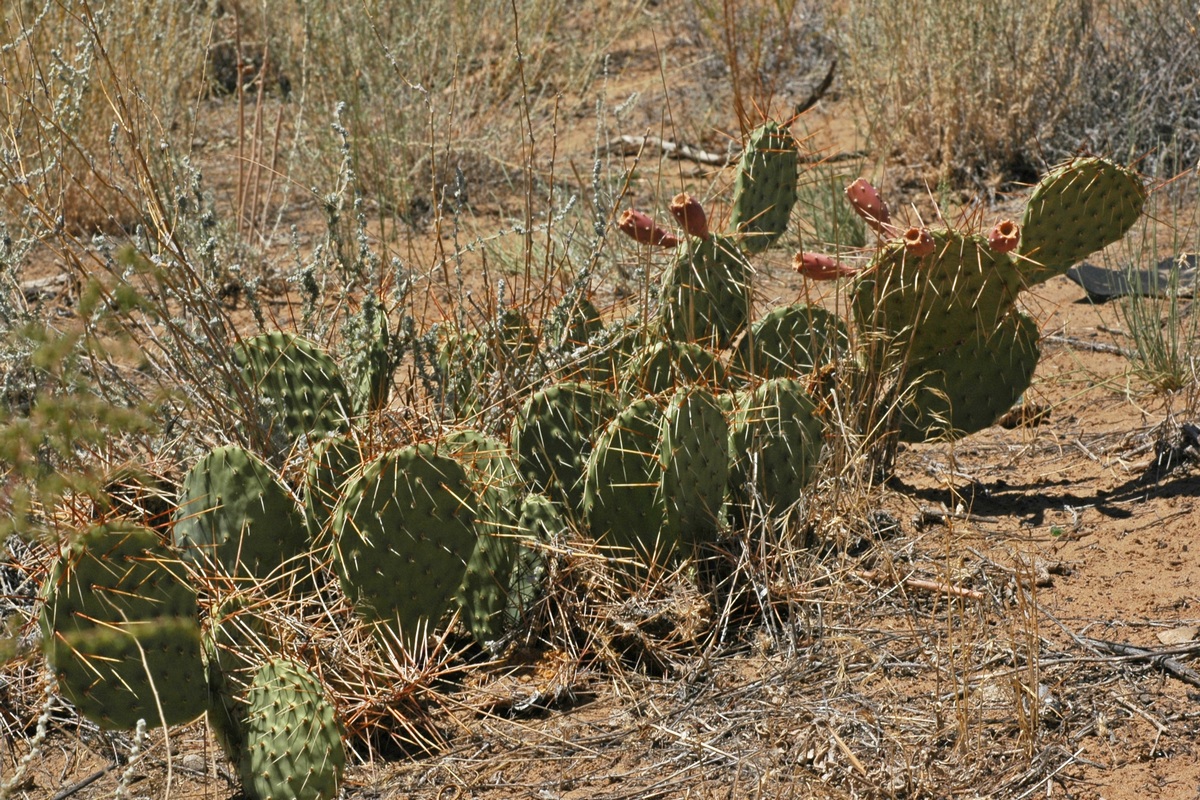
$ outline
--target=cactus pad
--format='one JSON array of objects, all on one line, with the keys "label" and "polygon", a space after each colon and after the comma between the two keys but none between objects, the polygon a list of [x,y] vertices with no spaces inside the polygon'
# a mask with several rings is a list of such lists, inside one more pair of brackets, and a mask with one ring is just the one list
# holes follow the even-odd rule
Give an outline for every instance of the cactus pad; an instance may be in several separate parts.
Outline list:
[{"label": "cactus pad", "polygon": [[357,613],[385,639],[410,646],[450,608],[476,544],[475,516],[478,503],[464,468],[450,457],[437,454],[431,445],[423,444],[392,451],[365,465],[345,486],[343,496],[334,511],[335,559],[343,591],[353,602]]},{"label": "cactus pad", "polygon": [[802,304],[777,307],[752,326],[750,330],[739,339],[731,361],[731,369],[735,374],[765,378],[786,377],[796,378],[807,374],[817,367],[832,361],[838,352],[848,349],[849,341],[845,325],[838,317],[823,308]]},{"label": "cactus pad", "polygon": [[950,230],[930,231],[934,246],[932,253],[918,257],[908,252],[900,240],[886,244],[853,286],[851,304],[861,330],[877,339],[883,354],[918,361],[952,348],[982,330],[993,330],[1010,311],[1023,281],[1010,255],[992,251],[983,237]]},{"label": "cactus pad", "polygon": [[386,313],[374,296],[369,296],[355,322],[359,325],[358,348],[350,354],[353,410],[356,415],[379,411],[387,405],[390,395],[394,369],[391,352],[391,338]]},{"label": "cactus pad", "polygon": [[522,474],[532,487],[565,504],[570,510],[577,510],[582,503],[585,466],[594,438],[616,411],[616,399],[610,392],[596,384],[565,382],[542,389],[530,397],[514,417],[511,429],[512,448]]},{"label": "cactus pad", "polygon": [[661,539],[666,512],[661,491],[662,466],[658,456],[658,442],[662,413],[658,400],[647,398],[635,402],[620,412],[599,437],[587,463],[583,509],[593,536],[605,546],[634,551],[656,562],[674,551],[674,542]]},{"label": "cactus pad", "polygon": [[751,284],[753,269],[734,240],[730,237],[713,235],[706,240],[688,239],[679,246],[675,259],[661,277],[660,314],[664,332],[667,338],[683,342],[693,342],[716,348],[725,348],[748,323],[751,304]]},{"label": "cactus pad", "polygon": [[86,718],[107,729],[133,729],[142,718],[151,726],[186,723],[204,713],[207,695],[195,590],[183,579],[181,565],[153,530],[117,521],[86,530],[60,556],[46,580],[40,619],[47,658],[55,671],[62,692]]},{"label": "cactus pad", "polygon": [[787,227],[796,198],[798,155],[796,142],[789,131],[773,122],[768,122],[753,131],[743,151],[735,180],[730,225],[734,233],[740,235],[744,252],[752,254],[762,252],[779,238]]},{"label": "cactus pad", "polygon": [[717,354],[697,344],[673,341],[665,341],[649,345],[636,352],[622,368],[620,393],[624,396],[639,396],[645,394],[659,394],[670,391],[682,385],[693,385],[722,386],[725,382],[725,369]]},{"label": "cactus pad", "polygon": [[1083,157],[1074,159],[1056,167],[1037,184],[1028,202],[1021,226],[1021,238],[1018,249],[1022,271],[1026,285],[1031,285],[1065,273],[1088,255],[1120,239],[1132,226],[1141,214],[1147,194],[1140,179],[1134,172],[1101,158]]},{"label": "cactus pad", "polygon": [[341,495],[342,487],[361,465],[362,459],[357,442],[351,435],[339,435],[320,440],[309,454],[303,482],[304,520],[309,532],[310,539],[318,548],[327,546],[330,541],[329,531],[334,509]]},{"label": "cactus pad", "polygon": [[292,496],[263,462],[244,448],[230,444],[211,451],[200,459],[184,477],[174,531],[175,542],[187,558],[204,569],[214,569],[221,574],[235,578],[309,580],[312,571],[307,528]]},{"label": "cactus pad", "polygon": [[256,672],[248,692],[245,728],[245,751],[239,762],[244,791],[251,800],[332,800],[337,797],[346,761],[346,753],[334,708],[319,681],[308,669],[289,659],[278,658],[267,662]]},{"label": "cactus pad", "polygon": [[479,644],[485,646],[500,639],[515,614],[507,612],[515,601],[510,595],[513,574],[520,548],[517,513],[521,479],[506,444],[476,431],[460,430],[447,435],[443,441],[443,449],[464,466],[479,502],[477,513],[477,542],[467,563],[465,576],[457,594],[465,625]]},{"label": "cactus pad", "polygon": [[800,499],[803,491],[815,477],[822,446],[825,427],[812,400],[798,381],[785,378],[767,380],[753,390],[739,393],[735,398],[736,409],[731,430],[731,445],[734,459],[730,475],[732,493],[735,503],[744,505],[756,494],[773,513],[783,513]]},{"label": "cactus pad", "polygon": [[243,378],[263,405],[275,427],[292,440],[306,434],[322,434],[347,431],[351,406],[350,395],[335,363],[327,353],[316,345],[298,336],[281,332],[272,332],[245,341],[232,352],[242,372]]},{"label": "cactus pad", "polygon": [[1030,384],[1040,356],[1037,323],[1026,314],[1015,310],[996,330],[979,333],[963,342],[956,348],[908,365],[906,372],[907,389],[903,392],[900,410],[900,437],[903,441],[918,442],[941,438],[958,438],[990,426],[1016,403]]},{"label": "cactus pad", "polygon": [[686,387],[677,391],[668,402],[661,421],[658,445],[659,458],[662,464],[662,494],[665,505],[665,536],[693,549],[715,541],[729,475],[729,427],[720,405],[713,394],[703,387]]}]

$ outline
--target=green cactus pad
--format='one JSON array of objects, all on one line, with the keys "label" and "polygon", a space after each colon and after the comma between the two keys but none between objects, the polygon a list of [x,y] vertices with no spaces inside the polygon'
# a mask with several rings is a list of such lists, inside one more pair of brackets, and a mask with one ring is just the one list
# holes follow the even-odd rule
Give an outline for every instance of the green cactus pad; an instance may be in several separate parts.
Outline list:
[{"label": "green cactus pad", "polygon": [[477,334],[470,332],[460,334],[448,333],[446,328],[441,328],[438,343],[436,361],[437,371],[440,376],[443,395],[440,399],[451,414],[457,418],[470,416],[479,410],[476,388],[484,370],[482,361],[484,350]]},{"label": "green cactus pad", "polygon": [[463,611],[463,622],[479,644],[486,647],[502,638],[515,614],[509,610],[516,600],[510,597],[513,573],[521,547],[518,525],[518,502],[522,481],[506,444],[476,431],[460,430],[447,435],[443,441],[443,449],[464,466],[480,501],[477,516],[478,539],[467,565],[465,576],[456,598]]},{"label": "green cactus pad", "polygon": [[323,434],[347,431],[351,403],[349,393],[335,363],[325,351],[305,339],[283,332],[272,332],[249,339],[234,349],[233,354],[251,391],[263,404],[274,427],[279,428],[291,440],[307,434]]},{"label": "green cactus pad", "polygon": [[1016,403],[1029,386],[1040,356],[1038,326],[1030,316],[1016,310],[994,331],[978,334],[962,343],[955,349],[908,365],[906,372],[907,389],[902,393],[900,412],[900,439],[911,442],[958,438],[990,426]]},{"label": "green cactus pad", "polygon": [[705,385],[714,387],[724,385],[726,377],[724,367],[717,354],[696,344],[672,341],[650,344],[636,352],[622,368],[620,394],[626,397],[665,393],[683,385]]},{"label": "green cactus pad", "polygon": [[44,649],[63,693],[83,715],[105,729],[133,729],[142,718],[151,726],[183,724],[204,713],[207,694],[195,589],[185,580],[179,559],[164,546],[155,531],[118,520],[86,530],[64,550],[46,579],[40,616]]},{"label": "green cactus pad", "polygon": [[612,393],[599,385],[588,383],[565,382],[542,389],[531,396],[513,418],[511,430],[511,442],[521,473],[531,486],[566,505],[569,510],[579,510],[583,499],[583,479],[586,462],[596,436],[616,411],[616,400]]},{"label": "green cactus pad", "polygon": [[783,513],[800,499],[803,491],[815,477],[826,428],[813,402],[800,382],[791,379],[778,378],[765,381],[753,390],[740,393],[735,397],[736,410],[731,428],[731,447],[734,459],[730,473],[731,490],[735,504],[744,505],[756,494],[772,513]]},{"label": "green cactus pad", "polygon": [[919,257],[909,254],[901,241],[888,243],[854,283],[850,301],[860,330],[878,344],[880,358],[918,361],[951,349],[981,330],[993,330],[1012,308],[1023,281],[1010,255],[993,252],[983,237],[950,230],[931,231],[935,249],[930,255]]},{"label": "green cactus pad", "polygon": [[665,505],[665,537],[693,549],[715,541],[729,477],[729,428],[723,411],[715,396],[704,387],[686,387],[677,391],[668,402],[661,421],[658,446],[662,467],[662,494]]},{"label": "green cactus pad", "polygon": [[604,546],[635,552],[653,562],[660,562],[674,553],[675,542],[662,539],[666,511],[661,490],[662,466],[658,456],[658,443],[662,412],[658,400],[647,398],[632,404],[620,412],[599,437],[588,459],[583,504],[583,511],[593,536]]},{"label": "green cactus pad", "polygon": [[345,766],[346,753],[335,711],[318,679],[305,667],[291,660],[279,658],[267,662],[256,673],[248,691],[245,730],[245,751],[239,763],[244,790],[250,800],[332,800],[337,796]]},{"label": "green cactus pad", "polygon": [[309,455],[303,483],[304,519],[315,551],[331,543],[330,527],[334,509],[341,496],[343,486],[363,463],[358,444],[352,436],[347,434],[322,439],[312,449]]},{"label": "green cactus pad", "polygon": [[544,594],[548,569],[547,558],[548,547],[562,540],[568,529],[567,523],[558,505],[542,494],[535,493],[525,496],[520,505],[517,528],[522,546],[518,550],[510,582],[509,604],[510,624],[514,626],[520,623],[534,603]]},{"label": "green cactus pad", "polygon": [[184,477],[174,529],[175,543],[189,560],[203,569],[234,578],[269,579],[307,584],[311,578],[312,564],[308,556],[310,547],[307,528],[293,497],[263,462],[244,448],[231,444],[211,451],[200,459]]},{"label": "green cactus pad", "polygon": [[746,253],[755,254],[763,251],[777,240],[787,228],[796,197],[798,158],[797,144],[789,131],[773,122],[767,122],[752,132],[741,157],[735,180],[730,225],[734,233],[742,237],[742,248]]},{"label": "green cactus pad", "polygon": [[578,297],[565,309],[561,303],[553,313],[562,315],[563,322],[556,327],[549,340],[560,350],[571,351],[587,345],[591,339],[603,329],[604,325],[599,311],[591,300],[585,297]]},{"label": "green cactus pad", "polygon": [[343,496],[334,511],[335,560],[342,587],[360,616],[390,643],[400,642],[409,647],[451,607],[453,597],[461,585],[477,540],[475,517],[479,504],[464,468],[450,457],[437,454],[431,445],[423,444],[392,451],[369,463],[345,485]]},{"label": "green cactus pad", "polygon": [[269,653],[276,652],[278,645],[265,619],[254,611],[255,601],[251,594],[239,593],[224,600],[211,611],[203,641],[208,680],[209,698],[208,720],[215,737],[229,758],[237,765],[242,756],[245,742],[246,696],[254,671]]},{"label": "green cactus pad", "polygon": [[1029,286],[1067,272],[1074,265],[1090,254],[1122,238],[1141,215],[1147,195],[1141,179],[1132,171],[1099,157],[1080,157],[1057,166],[1036,185],[1027,205],[1023,220],[1018,253],[1025,284]]},{"label": "green cactus pad", "polygon": [[592,336],[584,347],[575,348],[567,362],[556,371],[563,381],[601,384],[615,392],[623,366],[635,352],[645,346],[649,338],[647,328],[637,319],[623,319],[615,322]]},{"label": "green cactus pad", "polygon": [[727,347],[748,323],[751,307],[751,286],[753,269],[734,240],[730,237],[713,235],[706,240],[688,239],[679,246],[675,259],[662,276],[660,296],[660,318],[666,338],[677,341],[698,343],[717,349]]},{"label": "green cactus pad", "polygon": [[387,405],[390,395],[394,369],[390,348],[391,340],[386,313],[374,297],[369,295],[358,318],[359,334],[357,350],[350,354],[353,410],[356,415],[379,411]]},{"label": "green cactus pad", "polygon": [[748,377],[756,376],[765,379],[779,377],[797,378],[807,374],[817,367],[832,361],[838,353],[846,351],[849,346],[848,334],[844,323],[837,316],[822,308],[804,304],[777,307],[754,324],[751,329],[740,338],[733,353],[730,370],[735,374]]}]

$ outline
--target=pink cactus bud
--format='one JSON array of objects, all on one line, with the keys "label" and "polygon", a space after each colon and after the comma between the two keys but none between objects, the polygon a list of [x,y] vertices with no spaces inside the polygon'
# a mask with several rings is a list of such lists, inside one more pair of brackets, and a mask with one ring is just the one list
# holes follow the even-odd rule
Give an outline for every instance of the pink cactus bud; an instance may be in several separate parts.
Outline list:
[{"label": "pink cactus bud", "polygon": [[859,178],[846,188],[846,195],[853,209],[875,230],[882,235],[891,235],[890,214],[885,202],[881,199],[876,189],[864,178]]},{"label": "pink cactus bud", "polygon": [[690,194],[680,193],[673,198],[669,206],[670,212],[685,231],[690,235],[703,240],[708,240],[709,232],[706,214],[700,202]]},{"label": "pink cactus bud", "polygon": [[630,208],[623,212],[618,222],[619,229],[639,243],[665,247],[675,247],[680,242],[676,236],[658,226],[646,213]]},{"label": "pink cactus bud", "polygon": [[833,257],[822,254],[807,252],[798,252],[793,259],[793,266],[800,274],[809,279],[821,281],[853,276],[857,273],[857,269],[842,264]]},{"label": "pink cactus bud", "polygon": [[936,245],[932,236],[928,229],[916,227],[910,227],[903,235],[903,243],[908,254],[918,257],[924,257],[933,253]]},{"label": "pink cactus bud", "polygon": [[1004,219],[996,224],[991,230],[988,236],[988,244],[993,251],[1000,253],[1007,253],[1012,251],[1017,247],[1020,237],[1020,226],[1011,219]]}]

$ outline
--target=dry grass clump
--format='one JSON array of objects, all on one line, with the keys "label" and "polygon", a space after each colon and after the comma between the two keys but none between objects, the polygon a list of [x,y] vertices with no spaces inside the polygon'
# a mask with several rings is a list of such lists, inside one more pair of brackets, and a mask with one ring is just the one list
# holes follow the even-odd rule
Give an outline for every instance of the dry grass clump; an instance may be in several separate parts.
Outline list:
[{"label": "dry grass clump", "polygon": [[1193,165],[1200,154],[1195,122],[1200,111],[1200,39],[1195,5],[1185,0],[1149,0],[1134,3],[1103,0],[1066,0],[1043,4],[1007,0],[986,5],[926,0],[907,4],[903,9],[850,1],[840,19],[847,80],[864,127],[876,152],[897,156],[936,183],[940,179],[974,187],[1032,180],[1044,166],[1086,148],[1134,161],[1163,147],[1152,159],[1170,157],[1165,174]]}]

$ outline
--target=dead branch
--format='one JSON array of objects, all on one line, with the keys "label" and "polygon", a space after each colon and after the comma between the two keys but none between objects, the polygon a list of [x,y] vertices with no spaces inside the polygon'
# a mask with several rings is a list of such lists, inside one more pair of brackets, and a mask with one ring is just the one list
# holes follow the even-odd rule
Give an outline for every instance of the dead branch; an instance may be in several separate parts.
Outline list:
[{"label": "dead branch", "polygon": [[[899,581],[905,588],[942,594],[974,600],[981,600],[985,598],[982,592],[931,580],[909,577]],[[887,585],[893,581],[890,577],[875,570],[859,570],[854,572],[854,575],[868,582],[878,585]]]},{"label": "dead branch", "polygon": [[1200,673],[1175,660],[1171,655],[1194,652],[1199,648],[1195,646],[1181,650],[1177,649],[1165,652],[1146,649],[1126,644],[1080,636],[1076,638],[1080,643],[1111,654],[1124,657],[1133,662],[1149,664],[1190,685],[1200,688]]},{"label": "dead branch", "polygon": [[[610,140],[605,147],[606,152],[629,156],[641,154],[647,150],[660,150],[668,159],[687,160],[710,166],[722,167],[736,162],[741,156],[740,150],[724,154],[708,152],[684,143],[679,143],[653,136],[622,135]],[[798,159],[802,163],[828,163],[865,158],[866,151],[850,151],[828,155],[815,154],[811,155],[801,154]]]}]

